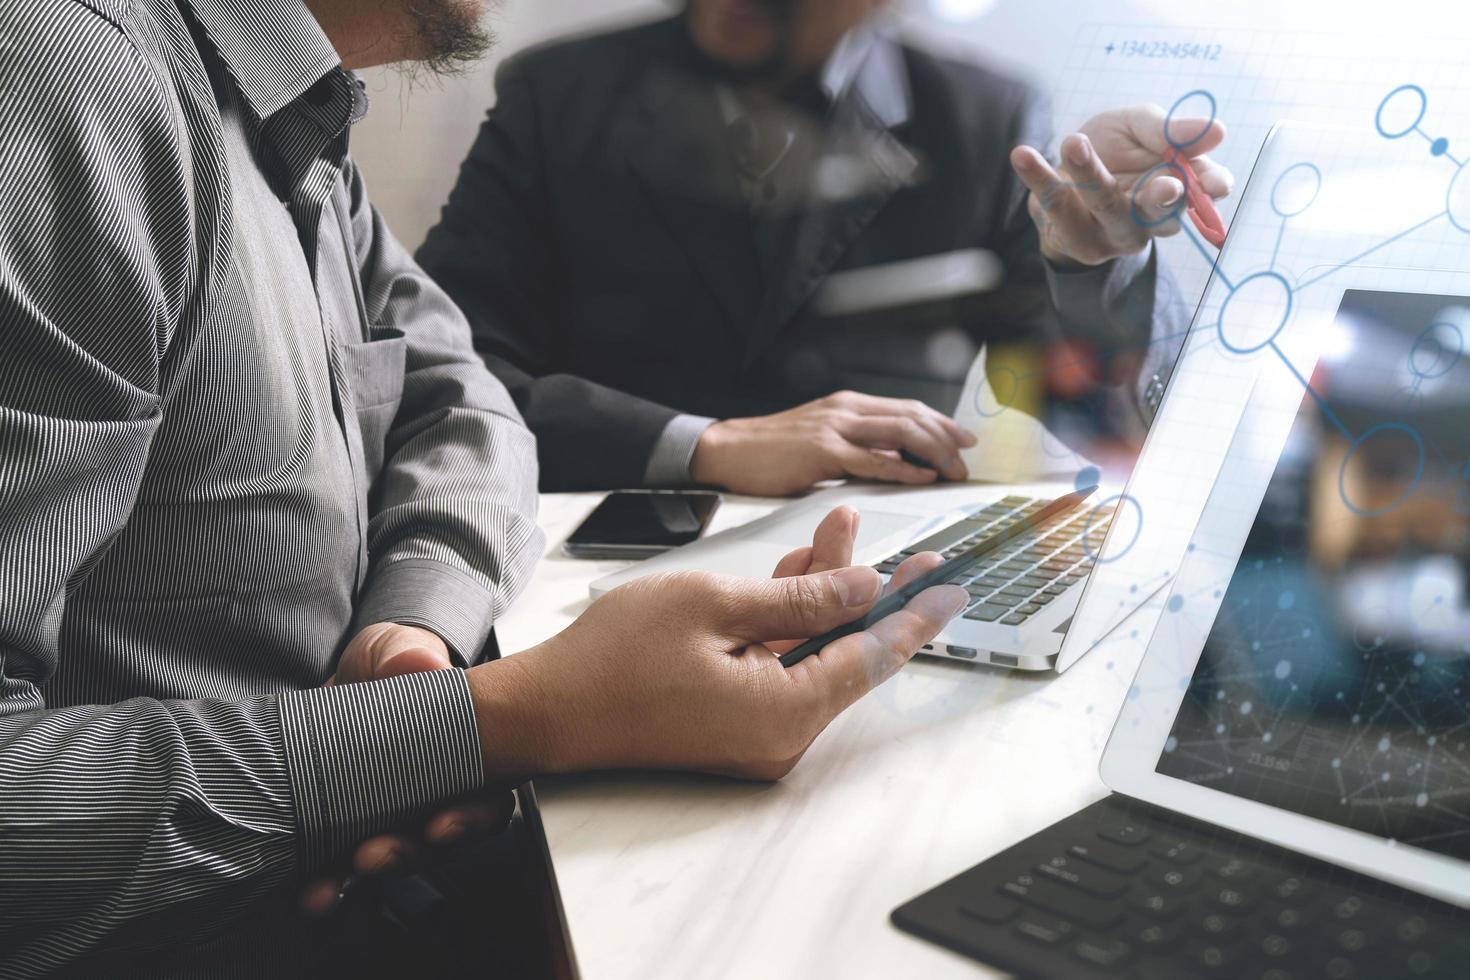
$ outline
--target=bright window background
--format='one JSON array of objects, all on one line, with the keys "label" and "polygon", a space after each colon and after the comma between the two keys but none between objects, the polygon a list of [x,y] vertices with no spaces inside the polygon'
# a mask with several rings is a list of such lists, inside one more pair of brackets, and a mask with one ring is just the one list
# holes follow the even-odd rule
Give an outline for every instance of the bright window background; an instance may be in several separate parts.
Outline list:
[{"label": "bright window background", "polygon": [[[1181,0],[897,0],[895,5],[912,31],[931,42],[1028,75],[1050,89],[1066,87],[1078,42],[1090,24],[1180,27],[1189,38],[1207,42],[1214,31],[1230,30],[1283,35],[1328,32],[1373,40],[1387,59],[1413,59],[1417,44],[1449,33],[1470,34],[1470,24],[1461,5],[1417,0],[1387,4],[1347,0],[1232,0],[1213,3],[1186,3]],[[445,81],[411,80],[384,69],[367,74],[374,110],[355,133],[354,153],[366,172],[373,198],[405,244],[415,248],[436,219],[486,109],[493,103],[493,72],[500,58],[537,42],[561,35],[668,15],[676,0],[506,0],[491,17],[501,41],[494,55],[472,73]],[[1351,64],[1319,59],[1299,67],[1304,76],[1347,82],[1354,76]],[[1183,81],[1174,65],[1175,78],[1161,77],[1155,101],[1166,103]],[[1138,88],[1136,73],[1131,85],[1119,84],[1119,100],[1135,101]],[[1234,166],[1248,168],[1252,153],[1227,159]],[[1278,74],[1290,65],[1260,65],[1261,74]],[[1269,125],[1272,120],[1236,120],[1251,129]],[[1064,97],[1058,107],[1065,125],[1068,102]]]}]

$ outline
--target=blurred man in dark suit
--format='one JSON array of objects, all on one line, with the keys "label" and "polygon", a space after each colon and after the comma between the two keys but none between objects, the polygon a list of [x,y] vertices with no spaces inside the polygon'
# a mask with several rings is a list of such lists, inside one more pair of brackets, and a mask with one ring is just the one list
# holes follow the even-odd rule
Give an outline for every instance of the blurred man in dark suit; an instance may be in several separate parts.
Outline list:
[{"label": "blurred man in dark suit", "polygon": [[[1057,170],[1044,158],[1047,120],[1029,86],[981,67],[936,57],[893,38],[879,0],[688,0],[679,17],[545,47],[510,60],[498,75],[498,95],[441,219],[417,257],[468,315],[485,362],[507,385],[539,440],[543,490],[700,483],[751,493],[796,493],[823,479],[850,476],[914,483],[967,475],[957,451],[975,440],[946,417],[980,346],[1018,340],[1041,345],[1080,340],[1103,355],[1126,348],[1151,355],[1115,359],[1143,417],[1156,405],[1172,350],[1150,349],[1150,337],[1176,334],[1188,313],[1178,303],[1156,302],[1161,280],[1150,238],[1177,232],[1184,186],[1167,170],[1136,186],[1167,151],[1163,111],[1151,106],[1105,113],[1063,141]],[[1000,257],[1004,288],[855,320],[823,316],[822,289],[835,273],[942,255],[972,256],[979,249]],[[1187,153],[1213,197],[1229,192],[1230,174],[1204,157],[1224,136],[1213,120],[1173,120],[1175,130],[1197,127]]]}]

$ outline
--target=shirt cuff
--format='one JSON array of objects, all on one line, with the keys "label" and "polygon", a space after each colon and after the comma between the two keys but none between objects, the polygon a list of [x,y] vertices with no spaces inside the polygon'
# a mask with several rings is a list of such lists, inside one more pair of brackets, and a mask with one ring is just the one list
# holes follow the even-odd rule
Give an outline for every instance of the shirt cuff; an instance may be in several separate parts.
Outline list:
[{"label": "shirt cuff", "polygon": [[705,431],[716,419],[693,415],[681,414],[670,420],[656,442],[644,475],[644,486],[673,487],[693,486],[694,482],[690,470],[692,459],[699,440]]},{"label": "shirt cuff", "polygon": [[1078,265],[1059,265],[1049,258],[1043,257],[1047,279],[1055,298],[1062,301],[1074,298],[1095,304],[1100,296],[1128,288],[1142,275],[1147,272],[1153,255],[1154,246],[1151,242],[1137,253],[1118,257],[1094,266]]},{"label": "shirt cuff", "polygon": [[434,807],[484,787],[483,756],[468,684],[462,671],[452,669],[375,681],[284,693],[278,700],[304,869],[317,869],[348,852],[356,845]]},{"label": "shirt cuff", "polygon": [[423,627],[439,635],[464,667],[472,664],[480,654],[493,625],[493,595],[485,585],[461,569],[429,559],[406,558],[380,564],[373,572],[368,585],[357,606],[354,633],[374,623],[390,622]]},{"label": "shirt cuff", "polygon": [[1147,338],[1152,317],[1153,297],[1151,288],[1140,290],[1154,270],[1155,246],[1152,242],[1134,255],[1123,256],[1095,266],[1061,267],[1044,258],[1046,279],[1053,303],[1062,323],[1087,325],[1087,331],[1101,341],[1116,345]]}]

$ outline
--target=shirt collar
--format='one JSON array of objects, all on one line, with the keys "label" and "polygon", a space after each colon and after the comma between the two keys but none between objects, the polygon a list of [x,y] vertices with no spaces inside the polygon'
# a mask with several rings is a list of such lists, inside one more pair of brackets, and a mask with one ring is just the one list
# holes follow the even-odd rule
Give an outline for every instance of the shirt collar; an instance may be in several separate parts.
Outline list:
[{"label": "shirt collar", "polygon": [[860,70],[875,42],[874,31],[869,27],[865,25],[853,29],[844,35],[825,63],[819,77],[819,85],[829,100],[834,103],[842,97]]},{"label": "shirt collar", "polygon": [[830,55],[820,75],[819,84],[831,104],[836,105],[850,95],[861,98],[885,126],[892,128],[907,122],[910,112],[910,95],[901,51],[898,44],[882,26],[869,22],[849,31]]},{"label": "shirt collar", "polygon": [[340,57],[302,0],[251,0],[250,4],[229,0],[183,0],[193,11],[201,28],[228,67],[248,106],[261,120],[270,117],[297,98],[329,72],[340,67]]}]

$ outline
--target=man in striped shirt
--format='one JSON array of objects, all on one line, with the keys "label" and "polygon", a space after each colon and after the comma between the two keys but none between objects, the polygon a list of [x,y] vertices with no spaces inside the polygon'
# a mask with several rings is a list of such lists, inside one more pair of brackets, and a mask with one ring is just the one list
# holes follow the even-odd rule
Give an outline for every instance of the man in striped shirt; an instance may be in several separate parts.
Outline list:
[{"label": "man in striped shirt", "polygon": [[[535,446],[505,391],[476,358],[462,316],[401,249],[370,205],[346,143],[367,102],[351,69],[412,58],[442,64],[480,51],[479,0],[6,0],[0,3],[0,707],[0,975],[284,975],[302,963],[273,926],[302,885],[386,833],[416,832],[439,810],[537,773],[636,765],[702,769],[767,779],[786,773],[834,714],[899,668],[966,600],[954,586],[928,591],[903,612],[785,672],[763,641],[816,634],[867,611],[881,586],[875,571],[848,565],[856,515],[840,510],[765,583],[687,575],[619,590],[546,645],[472,668],[495,620],[524,583],[541,545],[535,522]],[[437,824],[442,832],[476,812],[472,804]]]}]

